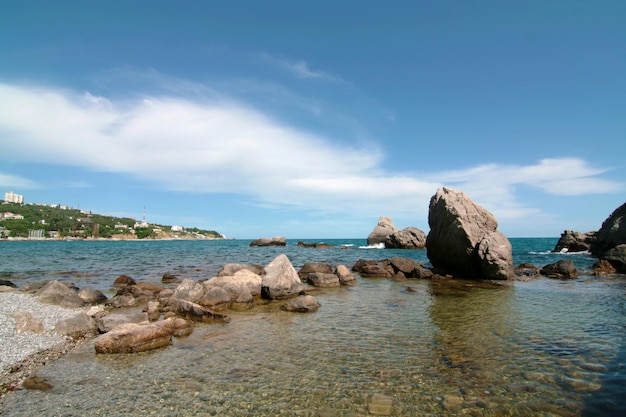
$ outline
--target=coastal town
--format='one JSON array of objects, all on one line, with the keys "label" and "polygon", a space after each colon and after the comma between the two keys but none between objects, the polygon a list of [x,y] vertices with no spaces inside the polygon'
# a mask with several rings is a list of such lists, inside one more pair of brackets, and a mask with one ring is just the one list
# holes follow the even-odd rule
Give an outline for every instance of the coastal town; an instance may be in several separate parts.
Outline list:
[{"label": "coastal town", "polygon": [[131,217],[117,217],[109,215],[102,215],[61,204],[35,203],[25,203],[24,195],[18,194],[13,191],[6,191],[4,195],[4,200],[0,201],[0,240],[39,240],[48,239],[57,240],[104,239],[121,240],[144,239],[224,239],[225,236],[213,230],[205,230],[194,227],[185,227],[178,225],[164,225],[151,223],[146,220],[146,210],[144,206],[141,221]]}]

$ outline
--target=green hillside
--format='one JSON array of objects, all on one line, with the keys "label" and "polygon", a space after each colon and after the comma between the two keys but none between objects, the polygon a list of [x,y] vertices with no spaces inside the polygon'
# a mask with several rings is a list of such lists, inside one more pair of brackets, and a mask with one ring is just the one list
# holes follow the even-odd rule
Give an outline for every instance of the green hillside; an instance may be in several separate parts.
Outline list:
[{"label": "green hillside", "polygon": [[[171,226],[154,224],[150,224],[146,227],[134,228],[136,220],[131,218],[122,218],[97,214],[76,209],[58,206],[10,203],[0,200],[0,237],[29,237],[29,230],[43,230],[43,237],[50,238],[137,238],[141,239],[152,238],[222,238],[221,234],[212,230],[204,230],[196,228],[186,228],[182,231],[172,231]],[[21,215],[23,219],[4,218],[2,214],[6,212]]]}]

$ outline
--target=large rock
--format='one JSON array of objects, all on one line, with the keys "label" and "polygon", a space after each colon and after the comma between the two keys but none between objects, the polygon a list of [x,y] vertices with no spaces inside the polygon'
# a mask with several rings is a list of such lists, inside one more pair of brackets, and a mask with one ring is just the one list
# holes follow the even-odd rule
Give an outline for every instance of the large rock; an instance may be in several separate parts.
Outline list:
[{"label": "large rock", "polygon": [[173,326],[165,321],[160,322],[127,323],[118,326],[109,332],[97,337],[94,342],[96,352],[108,354],[115,353],[129,353],[140,352],[160,348],[171,344],[174,330]]},{"label": "large rock", "polygon": [[405,249],[424,249],[426,242],[426,233],[419,229],[414,227],[408,227],[402,230],[398,230],[393,223],[390,217],[381,216],[377,225],[367,238],[368,245],[384,244],[386,248]]},{"label": "large rock", "polygon": [[273,261],[264,268],[266,272],[262,279],[261,297],[271,299],[281,299],[296,296],[304,291],[304,285],[295,269],[285,254],[280,254]]},{"label": "large rock", "polygon": [[565,230],[562,234],[553,251],[554,252],[580,252],[589,251],[596,238],[596,232],[592,232],[582,233],[569,230]]},{"label": "large rock", "polygon": [[497,230],[497,222],[493,215],[483,208],[475,203],[462,192],[451,188],[444,187],[439,189],[431,199],[429,210],[429,221],[430,229],[426,243],[428,257],[434,267],[464,278],[491,279],[501,280],[510,278],[514,276],[511,244],[507,238]]},{"label": "large rock", "polygon": [[275,236],[277,237],[266,238],[262,238],[252,241],[250,244],[251,247],[256,246],[286,246],[286,238],[282,236]]},{"label": "large rock", "polygon": [[382,215],[379,219],[378,223],[370,234],[368,235],[367,242],[368,245],[374,245],[382,243],[384,244],[389,238],[393,234],[398,230],[393,223],[391,218],[383,216]]},{"label": "large rock", "polygon": [[68,308],[72,308],[81,307],[84,303],[80,296],[79,296],[75,290],[71,289],[66,285],[58,281],[49,281],[46,285],[36,292],[36,294],[40,302],[47,304],[57,305],[58,306]]},{"label": "large rock", "polygon": [[604,254],[620,245],[626,244],[626,202],[613,212],[603,223],[596,235],[596,239],[591,246],[590,251],[593,255],[601,259],[606,259],[614,265],[619,271],[624,272],[626,269],[626,264],[621,260],[621,256],[616,256],[615,252],[611,256],[613,260],[609,259]]}]

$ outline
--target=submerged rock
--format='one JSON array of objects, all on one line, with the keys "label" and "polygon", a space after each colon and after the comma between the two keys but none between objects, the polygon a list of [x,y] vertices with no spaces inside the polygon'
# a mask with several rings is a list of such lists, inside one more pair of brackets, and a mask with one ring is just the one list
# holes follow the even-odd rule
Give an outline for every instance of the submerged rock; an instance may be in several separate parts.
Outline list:
[{"label": "submerged rock", "polygon": [[313,296],[309,295],[303,295],[295,298],[282,305],[280,309],[290,312],[300,312],[304,313],[317,311],[321,306],[317,300]]}]

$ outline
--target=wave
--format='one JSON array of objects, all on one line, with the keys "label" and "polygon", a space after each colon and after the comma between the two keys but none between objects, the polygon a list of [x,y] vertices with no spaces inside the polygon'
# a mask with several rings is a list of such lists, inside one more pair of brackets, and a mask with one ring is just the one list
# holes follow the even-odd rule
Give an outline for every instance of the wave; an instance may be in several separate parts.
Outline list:
[{"label": "wave", "polygon": [[589,256],[592,254],[588,251],[587,251],[568,252],[566,248],[558,252],[548,251],[529,251],[528,254],[533,255],[574,255]]},{"label": "wave", "polygon": [[364,246],[359,246],[359,249],[385,249],[385,244],[383,243],[378,243],[376,244]]}]

